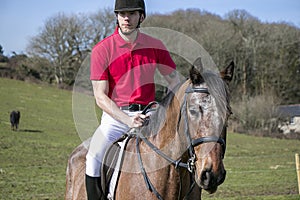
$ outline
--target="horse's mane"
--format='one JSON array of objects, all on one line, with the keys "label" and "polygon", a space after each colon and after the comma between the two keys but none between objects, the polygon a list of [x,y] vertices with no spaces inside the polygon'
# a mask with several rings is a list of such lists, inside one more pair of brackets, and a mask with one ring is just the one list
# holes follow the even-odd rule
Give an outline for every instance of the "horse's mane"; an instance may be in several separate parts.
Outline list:
[{"label": "horse's mane", "polygon": [[156,135],[160,130],[166,119],[166,112],[168,107],[174,98],[176,93],[183,84],[186,81],[183,81],[175,86],[173,89],[168,91],[168,92],[163,99],[159,103],[159,105],[156,111],[150,116],[150,120],[148,125],[143,127],[141,131],[142,131],[143,134],[148,136],[151,135]]},{"label": "horse's mane", "polygon": [[225,123],[226,119],[224,117],[228,116],[231,112],[230,101],[230,95],[228,86],[224,80],[222,79],[220,75],[214,72],[210,71],[203,71],[202,76],[204,80],[208,87],[209,93],[215,98],[216,104],[218,107],[219,112],[222,117],[222,119]]}]

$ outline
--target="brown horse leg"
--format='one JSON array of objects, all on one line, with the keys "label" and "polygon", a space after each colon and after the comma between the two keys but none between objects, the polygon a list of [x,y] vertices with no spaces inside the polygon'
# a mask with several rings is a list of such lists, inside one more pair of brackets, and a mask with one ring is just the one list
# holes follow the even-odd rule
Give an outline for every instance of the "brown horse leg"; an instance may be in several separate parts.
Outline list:
[{"label": "brown horse leg", "polygon": [[88,150],[89,140],[86,140],[80,145],[74,149],[69,158],[67,167],[66,176],[66,185],[65,200],[85,200],[87,199],[85,183],[85,158]]}]

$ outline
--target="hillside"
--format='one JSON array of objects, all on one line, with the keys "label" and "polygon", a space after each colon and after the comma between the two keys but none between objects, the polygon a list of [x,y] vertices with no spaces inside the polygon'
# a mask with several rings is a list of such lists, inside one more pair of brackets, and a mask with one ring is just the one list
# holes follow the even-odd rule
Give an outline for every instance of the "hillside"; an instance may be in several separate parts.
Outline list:
[{"label": "hillside", "polygon": [[[1,95],[0,100],[1,104],[0,111],[0,180],[1,199],[63,199],[65,180],[65,172],[67,159],[73,148],[81,142],[76,133],[72,117],[72,105],[71,92],[41,85],[31,84],[24,82],[7,79],[0,79],[0,91]],[[18,109],[21,113],[20,130],[16,132],[10,131],[9,116],[9,112],[14,109]]]},{"label": "hillside", "polygon": [[[75,128],[72,110],[72,92],[51,87],[7,79],[0,79],[0,171],[0,188],[1,194],[0,199],[63,199],[65,187],[65,173],[68,156],[75,147],[81,142]],[[249,136],[233,133],[228,133],[227,152],[224,160],[227,172],[227,178],[215,194],[209,195],[204,192],[203,199],[299,199],[297,192],[297,180],[294,159],[294,154],[299,152],[300,140],[284,140]],[[18,109],[21,113],[20,130],[16,132],[10,131],[9,112],[14,109]]]}]

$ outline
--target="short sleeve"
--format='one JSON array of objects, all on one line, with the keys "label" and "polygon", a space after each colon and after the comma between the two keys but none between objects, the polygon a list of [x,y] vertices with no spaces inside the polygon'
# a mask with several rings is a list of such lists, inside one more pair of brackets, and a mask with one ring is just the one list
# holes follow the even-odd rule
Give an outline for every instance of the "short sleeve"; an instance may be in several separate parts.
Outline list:
[{"label": "short sleeve", "polygon": [[93,48],[91,55],[90,66],[90,79],[93,80],[107,80],[108,78],[108,68],[106,50],[100,43]]}]

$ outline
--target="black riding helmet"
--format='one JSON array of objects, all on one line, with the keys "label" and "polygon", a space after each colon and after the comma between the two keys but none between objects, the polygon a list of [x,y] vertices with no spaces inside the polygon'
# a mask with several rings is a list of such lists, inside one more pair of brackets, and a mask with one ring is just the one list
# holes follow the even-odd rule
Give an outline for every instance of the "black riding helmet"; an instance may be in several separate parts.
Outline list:
[{"label": "black riding helmet", "polygon": [[114,12],[117,13],[123,11],[135,11],[137,10],[143,13],[145,19],[146,17],[146,13],[144,0],[116,0],[115,3],[115,7]]}]

